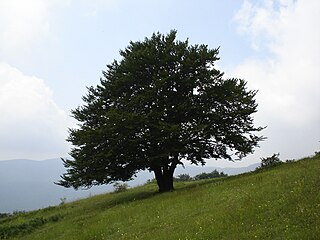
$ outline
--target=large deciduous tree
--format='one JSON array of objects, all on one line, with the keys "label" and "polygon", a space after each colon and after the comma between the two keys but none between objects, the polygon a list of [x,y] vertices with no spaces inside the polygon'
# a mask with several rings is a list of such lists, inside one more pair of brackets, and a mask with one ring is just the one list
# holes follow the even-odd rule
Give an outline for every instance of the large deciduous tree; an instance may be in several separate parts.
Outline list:
[{"label": "large deciduous tree", "polygon": [[160,192],[173,190],[173,174],[177,165],[182,164],[182,160],[189,161],[193,164],[204,164],[207,159],[240,159],[252,152],[262,138],[254,134],[263,128],[254,126],[252,115],[258,109],[255,100],[256,91],[248,90],[244,80],[233,78],[225,79],[222,72],[216,69],[214,64],[218,59],[218,49],[211,49],[206,45],[190,45],[188,41],[176,41],[176,31],[172,31],[166,35],[156,33],[142,41],[132,42],[120,53],[122,59],[107,66],[99,85],[88,88],[88,93],[83,98],[84,104],[72,111],[72,115],[79,123],[79,128],[70,129],[70,135],[68,139],[74,146],[70,154],[74,160],[63,159],[67,171],[58,183],[63,186],[76,188],[129,180],[140,170],[149,170],[154,172]]}]

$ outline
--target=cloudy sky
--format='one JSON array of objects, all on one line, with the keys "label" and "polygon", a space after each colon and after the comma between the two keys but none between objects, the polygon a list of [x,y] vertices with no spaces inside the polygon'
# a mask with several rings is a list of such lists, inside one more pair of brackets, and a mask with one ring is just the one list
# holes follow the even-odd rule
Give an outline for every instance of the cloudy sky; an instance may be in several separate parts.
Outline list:
[{"label": "cloudy sky", "polygon": [[178,38],[182,40],[188,38],[192,44],[199,43],[207,44],[212,48],[220,47],[220,60],[217,65],[229,77],[240,77],[248,81],[249,88],[259,90],[257,97],[259,108],[255,117],[257,125],[268,126],[262,133],[268,138],[255,153],[239,163],[233,164],[220,161],[208,164],[218,166],[243,166],[248,165],[274,153],[280,153],[281,159],[290,159],[311,155],[320,148],[320,1],[316,0],[200,0],[137,0],[133,1],[117,0],[0,0],[0,160],[26,158],[38,160],[66,156],[71,146],[65,141],[68,127],[72,127],[75,123],[70,116],[70,110],[81,104],[81,98],[86,92],[86,86],[96,85],[106,64],[111,63],[113,59],[119,59],[119,50],[125,48],[130,41],[142,40],[154,32],[168,33],[172,28],[178,30]]}]

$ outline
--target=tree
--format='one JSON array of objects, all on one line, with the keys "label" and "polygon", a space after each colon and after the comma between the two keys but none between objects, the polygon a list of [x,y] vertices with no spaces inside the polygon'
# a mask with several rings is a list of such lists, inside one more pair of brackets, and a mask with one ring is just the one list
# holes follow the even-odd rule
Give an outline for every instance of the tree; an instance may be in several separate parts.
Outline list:
[{"label": "tree", "polygon": [[128,190],[129,185],[126,183],[115,182],[113,185],[114,188],[114,192],[118,193],[119,192],[123,192]]},{"label": "tree", "polygon": [[205,172],[199,174],[194,177],[195,180],[209,179],[213,178],[224,177],[229,176],[223,172],[218,172],[216,169],[214,170],[213,171],[209,173],[205,173]]},{"label": "tree", "polygon": [[279,157],[280,153],[276,154],[273,154],[272,156],[264,158],[261,158],[261,164],[260,168],[266,168],[275,166],[281,164],[282,162]]},{"label": "tree", "polygon": [[160,192],[173,190],[173,174],[176,167],[183,160],[189,161],[193,164],[204,164],[207,159],[225,159],[232,160],[236,157],[240,159],[250,153],[262,138],[253,133],[261,130],[261,127],[254,127],[252,115],[257,109],[257,105],[254,99],[256,91],[247,90],[245,80],[232,78],[224,79],[222,73],[213,66],[218,59],[219,49],[211,49],[206,45],[190,45],[188,41],[176,41],[176,31],[172,31],[166,35],[156,33],[142,41],[130,42],[129,46],[120,52],[122,59],[107,66],[99,85],[88,88],[88,93],[83,98],[84,104],[72,111],[72,115],[79,123],[79,127],[69,130],[70,134],[68,139],[74,146],[70,153],[74,160],[62,159],[67,170],[58,184],[63,186],[76,188],[129,180],[140,170],[149,170],[154,172]]},{"label": "tree", "polygon": [[181,174],[174,178],[175,181],[180,182],[187,181],[191,181],[194,179],[188,174]]}]

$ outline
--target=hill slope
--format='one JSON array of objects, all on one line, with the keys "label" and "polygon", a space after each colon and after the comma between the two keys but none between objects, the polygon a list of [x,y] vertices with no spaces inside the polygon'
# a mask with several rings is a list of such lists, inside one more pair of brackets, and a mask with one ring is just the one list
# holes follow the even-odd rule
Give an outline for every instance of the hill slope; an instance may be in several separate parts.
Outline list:
[{"label": "hill slope", "polygon": [[5,218],[0,221],[0,237],[17,235],[15,239],[61,239],[65,240],[72,239],[204,239],[317,239],[320,235],[320,156],[281,165],[273,169],[239,175],[221,179],[177,184],[174,192],[162,194],[155,194],[156,187],[153,183],[121,193],[110,193],[58,206],[18,215],[12,218]]}]

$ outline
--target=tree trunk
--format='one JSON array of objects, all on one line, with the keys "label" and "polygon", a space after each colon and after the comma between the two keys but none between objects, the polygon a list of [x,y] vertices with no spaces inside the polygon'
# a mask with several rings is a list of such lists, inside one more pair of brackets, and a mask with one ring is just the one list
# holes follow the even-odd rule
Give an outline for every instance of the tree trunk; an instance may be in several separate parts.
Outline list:
[{"label": "tree trunk", "polygon": [[175,165],[171,165],[169,166],[157,167],[153,169],[155,176],[159,189],[159,193],[172,191],[174,190],[173,183],[173,174],[176,166]]}]

